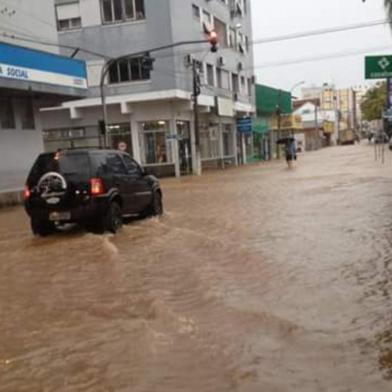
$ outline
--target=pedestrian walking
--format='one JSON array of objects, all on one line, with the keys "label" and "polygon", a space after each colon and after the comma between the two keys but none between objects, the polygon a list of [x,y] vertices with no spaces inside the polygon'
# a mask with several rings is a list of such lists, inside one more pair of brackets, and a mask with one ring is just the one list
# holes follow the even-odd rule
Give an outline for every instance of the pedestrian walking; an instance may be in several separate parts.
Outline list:
[{"label": "pedestrian walking", "polygon": [[289,169],[293,169],[293,161],[298,159],[297,158],[296,145],[296,141],[294,136],[292,136],[288,137],[282,138],[277,141],[277,144],[283,144],[284,146],[285,155],[287,164]]}]

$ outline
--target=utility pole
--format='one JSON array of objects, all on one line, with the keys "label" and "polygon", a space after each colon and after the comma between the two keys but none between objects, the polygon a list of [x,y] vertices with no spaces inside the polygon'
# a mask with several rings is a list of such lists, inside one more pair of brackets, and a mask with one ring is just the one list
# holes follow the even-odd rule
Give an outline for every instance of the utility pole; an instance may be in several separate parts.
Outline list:
[{"label": "utility pole", "polygon": [[193,60],[192,63],[193,87],[193,95],[192,93],[194,116],[194,123],[195,143],[196,161],[193,166],[193,171],[195,175],[201,175],[201,162],[200,139],[199,116],[198,97],[201,92],[200,85],[201,87],[200,78],[200,74],[199,65],[196,60]]}]

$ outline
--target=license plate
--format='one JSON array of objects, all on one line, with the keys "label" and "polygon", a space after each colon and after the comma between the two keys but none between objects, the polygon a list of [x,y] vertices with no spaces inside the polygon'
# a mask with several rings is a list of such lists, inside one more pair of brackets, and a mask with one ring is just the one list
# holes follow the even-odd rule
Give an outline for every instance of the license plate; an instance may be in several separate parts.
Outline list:
[{"label": "license plate", "polygon": [[71,213],[69,212],[51,212],[49,215],[49,220],[52,221],[66,221],[71,219]]}]

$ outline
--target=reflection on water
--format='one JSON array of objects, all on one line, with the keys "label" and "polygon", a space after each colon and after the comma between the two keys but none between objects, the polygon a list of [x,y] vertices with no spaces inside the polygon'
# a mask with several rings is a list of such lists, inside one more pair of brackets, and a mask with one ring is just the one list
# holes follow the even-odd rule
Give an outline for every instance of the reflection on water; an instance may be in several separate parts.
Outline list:
[{"label": "reflection on water", "polygon": [[284,169],[284,163],[263,164],[206,175],[200,178],[171,179],[163,181],[166,211],[164,218],[138,221],[129,224],[116,236],[95,236],[77,229],[42,239],[31,238],[22,209],[16,209],[0,212],[0,391],[105,391],[168,392],[185,391],[218,392],[222,391],[381,392],[391,390],[392,370],[391,281],[392,239],[392,174],[389,167],[381,167],[373,162],[373,151],[365,146],[327,149],[301,158],[297,169],[291,172]]}]

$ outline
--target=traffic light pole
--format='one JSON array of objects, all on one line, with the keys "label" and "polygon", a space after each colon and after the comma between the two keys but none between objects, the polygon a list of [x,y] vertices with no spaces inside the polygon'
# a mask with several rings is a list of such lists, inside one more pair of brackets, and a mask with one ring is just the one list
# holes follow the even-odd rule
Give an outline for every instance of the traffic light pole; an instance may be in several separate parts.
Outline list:
[{"label": "traffic light pole", "polygon": [[100,89],[102,109],[103,121],[103,129],[104,133],[105,147],[108,148],[109,146],[108,123],[108,115],[106,97],[105,84],[105,80],[111,66],[122,60],[127,60],[134,57],[141,56],[152,53],[181,46],[192,45],[207,43],[212,43],[207,39],[203,40],[184,41],[162,46],[125,55],[116,58],[112,58],[106,61],[103,67],[101,72],[100,83]]},{"label": "traffic light pole", "polygon": [[194,122],[195,146],[195,161],[193,164],[193,172],[197,175],[201,175],[202,168],[201,167],[201,162],[200,139],[199,116],[198,100],[198,96],[200,95],[200,79],[199,72],[197,68],[197,64],[195,60],[193,60],[192,63],[193,87],[193,96]]}]

